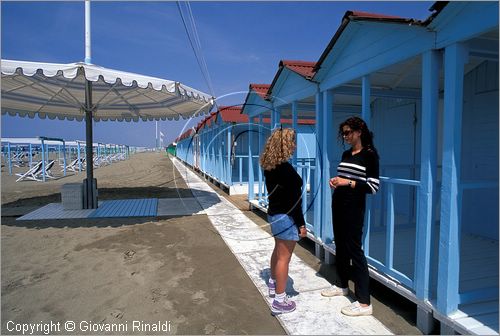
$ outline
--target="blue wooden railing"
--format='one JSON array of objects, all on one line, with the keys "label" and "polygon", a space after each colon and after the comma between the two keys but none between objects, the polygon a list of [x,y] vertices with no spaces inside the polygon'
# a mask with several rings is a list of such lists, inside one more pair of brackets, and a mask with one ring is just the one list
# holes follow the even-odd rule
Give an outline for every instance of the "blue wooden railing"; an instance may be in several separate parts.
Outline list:
[{"label": "blue wooden railing", "polygon": [[[413,179],[393,178],[381,175],[380,197],[378,201],[370,196],[367,201],[366,222],[366,232],[363,243],[368,263],[384,274],[398,281],[409,289],[415,292],[416,288],[416,268],[419,262],[415,253],[413,262],[415,267],[413,275],[405,274],[394,267],[395,243],[398,232],[394,227],[402,225],[396,225],[396,215],[395,198],[397,186],[406,186],[410,188],[408,201],[412,203],[401,215],[407,216],[407,227],[415,227],[419,224],[418,213],[414,207],[418,204],[420,181]],[[245,184],[244,172],[248,167],[248,155],[236,155],[233,162],[234,167],[230,167],[231,181],[228,180],[226,163],[228,160],[227,155],[208,150],[201,161],[205,163],[205,172],[220,180],[229,184],[236,183]],[[320,199],[314,197],[315,187],[312,180],[315,168],[313,159],[304,159],[298,158],[295,167],[303,180],[303,188],[304,192],[301,205],[304,214],[313,210],[310,203]],[[483,301],[499,295],[498,287],[488,287],[465,292],[457,293],[459,304]],[[377,223],[379,228],[385,231],[385,242],[383,258],[370,255],[370,239],[372,222]],[[266,189],[261,168],[257,164],[258,156],[254,154],[252,158],[257,168],[255,179],[258,184],[258,191],[255,196],[259,205],[266,208],[268,204]],[[498,182],[467,182],[460,185],[459,201],[461,205],[463,190],[498,188]],[[411,176],[418,176],[419,167],[407,165],[381,167],[383,172],[387,169],[413,169]],[[324,241],[321,232],[314,232],[314,224],[307,220],[309,216],[305,216],[308,229],[318,241]],[[375,219],[374,210],[379,210]],[[237,171],[237,176],[233,176],[233,171]],[[180,155],[184,155],[181,148]],[[435,192],[440,192],[438,187]]]},{"label": "blue wooden railing", "polygon": [[[415,280],[395,269],[393,264],[394,258],[395,220],[394,193],[394,185],[401,185],[412,186],[416,188],[420,187],[420,182],[415,180],[391,178],[382,176],[380,178],[381,184],[380,189],[383,190],[383,197],[385,205],[385,211],[381,211],[386,213],[385,220],[386,239],[385,250],[385,261],[383,262],[370,256],[370,248],[369,244],[370,238],[370,230],[371,220],[365,220],[366,229],[366,233],[363,244],[365,253],[367,254],[367,259],[369,263],[386,274],[394,278],[409,288],[414,289],[414,281]],[[371,216],[372,208],[371,206],[372,200],[369,200],[366,215],[369,219]]]}]

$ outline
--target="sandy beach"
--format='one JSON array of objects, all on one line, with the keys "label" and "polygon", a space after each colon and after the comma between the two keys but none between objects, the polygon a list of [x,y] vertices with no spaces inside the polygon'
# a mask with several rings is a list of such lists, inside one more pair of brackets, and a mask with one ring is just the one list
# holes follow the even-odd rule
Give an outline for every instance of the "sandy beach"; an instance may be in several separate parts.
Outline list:
[{"label": "sandy beach", "polygon": [[[60,189],[63,184],[81,181],[85,176],[85,172],[44,183],[31,181],[15,182],[15,178],[2,170],[2,224],[1,228],[2,334],[22,334],[12,329],[24,324],[48,324],[52,334],[69,334],[64,328],[64,322],[73,321],[76,325],[75,334],[285,334],[277,319],[270,315],[268,306],[219,235],[215,232],[206,215],[183,216],[168,218],[147,218],[15,221],[19,216],[48,203],[60,201]],[[96,169],[100,200],[155,197],[162,198],[192,197],[192,193],[164,153],[139,153],[126,160]],[[93,330],[96,326],[111,325],[127,327],[118,331]],[[40,329],[36,334],[44,334]]]},{"label": "sandy beach", "polygon": [[[60,191],[63,184],[81,181],[86,176],[84,172],[43,183],[31,181],[15,182],[16,175],[9,176],[3,166],[2,177],[1,273],[2,287],[2,334],[23,334],[15,327],[29,326],[49,329],[52,334],[286,334],[276,318],[272,317],[266,302],[205,214],[187,216],[16,221],[17,218],[48,203],[61,202]],[[165,153],[150,153],[134,154],[130,159],[94,170],[98,182],[100,200],[155,197],[175,199],[190,198],[194,195]],[[385,287],[372,281],[372,296],[375,309],[374,316],[396,334],[421,334],[415,326],[415,306]],[[294,252],[321,276],[333,282],[336,276],[335,266],[324,264],[314,256],[314,244],[308,240],[302,240]],[[245,195],[229,196],[209,183],[216,192],[226,198],[262,229],[269,231],[264,213],[249,210]],[[64,324],[69,321],[75,322],[75,331],[68,333]],[[122,327],[119,331],[98,330],[103,326]],[[16,168],[21,172],[27,168]],[[41,329],[37,334],[45,334]]]}]

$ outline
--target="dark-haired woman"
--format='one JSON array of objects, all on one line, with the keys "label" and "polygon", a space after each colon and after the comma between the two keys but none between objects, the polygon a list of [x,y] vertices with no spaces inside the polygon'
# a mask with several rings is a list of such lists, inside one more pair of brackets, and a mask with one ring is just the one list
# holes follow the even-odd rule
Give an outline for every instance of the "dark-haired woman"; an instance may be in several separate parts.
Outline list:
[{"label": "dark-haired woman", "polygon": [[330,179],[329,185],[334,189],[332,200],[332,218],[336,249],[336,265],[340,282],[329,289],[322,291],[323,296],[337,296],[348,295],[348,279],[353,278],[356,301],[341,310],[343,314],[351,316],[372,315],[372,307],[370,303],[368,266],[362,246],[362,240],[366,199],[366,194],[375,194],[379,188],[379,159],[377,151],[373,143],[373,134],[362,119],[357,117],[352,117],[339,124],[339,136],[343,142],[349,144],[350,148],[343,152],[341,161],[337,169],[338,175]]}]

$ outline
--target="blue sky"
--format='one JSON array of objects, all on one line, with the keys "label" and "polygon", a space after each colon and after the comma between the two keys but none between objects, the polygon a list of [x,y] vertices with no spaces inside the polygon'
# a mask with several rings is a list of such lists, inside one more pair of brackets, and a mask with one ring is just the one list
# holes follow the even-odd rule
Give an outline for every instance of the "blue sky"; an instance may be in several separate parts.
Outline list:
[{"label": "blue sky", "polygon": [[[346,10],[355,10],[423,19],[430,15],[429,9],[433,3],[421,1],[381,2],[376,1],[326,2],[190,2],[191,7],[216,97],[227,96],[217,101],[219,105],[243,103],[250,83],[271,83],[281,59],[317,61],[319,57],[338,28]],[[210,93],[190,45],[175,2],[94,2],[91,6],[92,63],[110,68],[179,81],[196,89]],[[62,63],[84,61],[84,2],[9,2],[1,1],[1,43],[2,58],[20,60]],[[32,119],[2,115],[1,137],[32,137],[41,136],[56,137],[72,140],[85,138],[84,122]],[[94,141],[101,142],[153,147],[155,143],[155,122],[96,122],[94,126]],[[198,119],[158,122],[167,144],[177,137],[185,125],[194,126]]]}]

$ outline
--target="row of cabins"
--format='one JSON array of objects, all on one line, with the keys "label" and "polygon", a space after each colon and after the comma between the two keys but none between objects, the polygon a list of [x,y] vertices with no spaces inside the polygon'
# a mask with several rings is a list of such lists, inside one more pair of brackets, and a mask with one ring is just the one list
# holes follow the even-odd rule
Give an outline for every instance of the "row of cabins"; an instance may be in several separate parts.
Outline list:
[{"label": "row of cabins", "polygon": [[266,210],[267,196],[258,157],[271,130],[282,125],[298,129],[298,151],[292,162],[304,180],[303,210],[306,217],[309,237],[315,241],[317,255],[329,263],[336,250],[331,221],[331,192],[327,179],[334,175],[343,149],[336,137],[339,123],[350,116],[357,115],[364,119],[374,133],[380,156],[381,187],[378,194],[369,197],[364,244],[371,276],[417,304],[417,326],[425,333],[430,332],[436,320],[441,321],[441,333],[498,334],[498,257],[499,213],[498,164],[499,160],[498,31],[498,2],[472,2],[437,2],[431,7],[432,15],[424,21],[360,12],[347,11],[340,26],[317,62],[281,61],[271,85],[251,84],[245,101],[241,106],[223,107],[177,139],[177,156],[186,163],[236,192],[235,185],[245,185],[249,202],[256,207]]},{"label": "row of cabins", "polygon": [[[263,118],[259,124],[259,118],[254,118],[250,124],[248,115],[242,114],[242,106],[222,106],[217,110],[204,119],[194,129],[189,129],[176,139],[176,155],[191,166],[201,171],[228,190],[230,194],[248,194],[249,168],[249,163],[252,163],[252,171],[258,171],[258,153],[253,154],[251,161],[248,156],[250,143],[252,148],[261,148],[264,141],[271,133],[271,118]],[[298,131],[298,145],[296,157],[301,157],[300,162],[314,162],[315,150],[314,144],[315,136],[315,119],[299,119],[295,127]],[[280,123],[284,127],[292,127],[292,119],[281,118]],[[259,191],[258,184],[254,182],[254,192]]]}]

